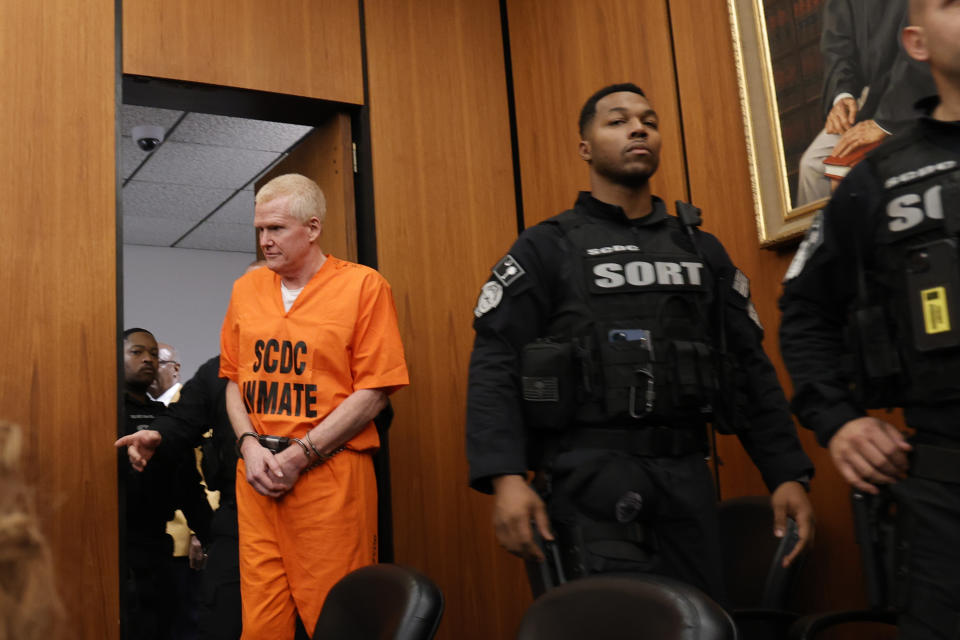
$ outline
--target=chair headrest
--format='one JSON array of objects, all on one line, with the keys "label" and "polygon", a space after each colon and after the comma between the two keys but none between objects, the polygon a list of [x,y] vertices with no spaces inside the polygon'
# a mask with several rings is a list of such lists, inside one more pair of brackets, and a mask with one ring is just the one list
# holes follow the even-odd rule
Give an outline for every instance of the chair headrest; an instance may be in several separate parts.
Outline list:
[{"label": "chair headrest", "polygon": [[639,636],[649,640],[722,640],[736,638],[736,633],[732,621],[723,609],[705,594],[694,587],[666,577],[639,574],[628,576],[594,576],[571,582],[547,592],[530,607],[521,624],[517,640],[562,640],[587,637],[598,640]]}]

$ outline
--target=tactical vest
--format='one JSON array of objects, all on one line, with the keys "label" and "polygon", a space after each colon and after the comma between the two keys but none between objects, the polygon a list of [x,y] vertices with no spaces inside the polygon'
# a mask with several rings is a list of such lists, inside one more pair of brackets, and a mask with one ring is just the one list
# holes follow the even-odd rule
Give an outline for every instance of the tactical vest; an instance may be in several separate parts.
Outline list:
[{"label": "tactical vest", "polygon": [[[658,224],[640,227],[598,218],[571,210],[542,223],[559,226],[571,255],[577,258],[564,264],[561,276],[562,288],[546,330],[546,338],[528,346],[524,354],[523,388],[528,424],[561,429],[572,421],[577,425],[699,425],[711,419],[713,402],[719,386],[711,338],[709,310],[713,292],[712,275],[677,219],[671,217]],[[551,416],[535,402],[549,397],[562,399]]]},{"label": "tactical vest", "polygon": [[885,146],[867,159],[885,189],[880,211],[873,212],[875,249],[872,255],[858,255],[861,289],[853,323],[860,352],[859,392],[867,407],[926,405],[960,401],[960,254],[957,247],[960,228],[960,156],[930,142],[919,128]]}]

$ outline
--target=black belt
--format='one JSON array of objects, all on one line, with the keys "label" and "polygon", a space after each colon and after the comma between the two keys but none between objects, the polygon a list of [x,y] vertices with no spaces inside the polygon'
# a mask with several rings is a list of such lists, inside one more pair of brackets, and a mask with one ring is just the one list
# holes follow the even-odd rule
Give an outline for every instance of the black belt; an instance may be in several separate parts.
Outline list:
[{"label": "black belt", "polygon": [[707,441],[705,428],[687,428],[660,426],[648,426],[637,428],[580,428],[566,434],[563,443],[565,449],[601,449],[622,451],[633,455],[652,457],[678,457],[694,453],[704,453],[708,451]]},{"label": "black belt", "polygon": [[930,480],[960,484],[960,449],[916,443],[913,447],[912,456],[910,463],[910,475],[916,477]]}]

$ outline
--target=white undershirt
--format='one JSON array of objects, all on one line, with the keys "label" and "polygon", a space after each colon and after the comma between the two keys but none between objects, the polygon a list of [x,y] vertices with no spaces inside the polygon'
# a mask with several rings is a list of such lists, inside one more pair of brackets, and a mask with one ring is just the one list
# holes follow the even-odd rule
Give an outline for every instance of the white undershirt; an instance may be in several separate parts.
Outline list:
[{"label": "white undershirt", "polygon": [[303,291],[303,287],[296,289],[288,289],[281,280],[281,290],[283,303],[285,308],[285,312],[288,312],[299,295]]}]

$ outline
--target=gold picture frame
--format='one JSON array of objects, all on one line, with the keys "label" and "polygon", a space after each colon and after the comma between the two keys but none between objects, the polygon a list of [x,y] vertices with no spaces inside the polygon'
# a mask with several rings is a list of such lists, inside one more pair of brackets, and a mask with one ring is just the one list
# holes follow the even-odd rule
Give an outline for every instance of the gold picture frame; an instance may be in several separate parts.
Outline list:
[{"label": "gold picture frame", "polygon": [[814,216],[828,201],[824,198],[794,209],[788,184],[787,169],[768,38],[762,0],[727,0],[736,65],[756,221],[760,246],[774,247],[798,238],[804,234]]}]

